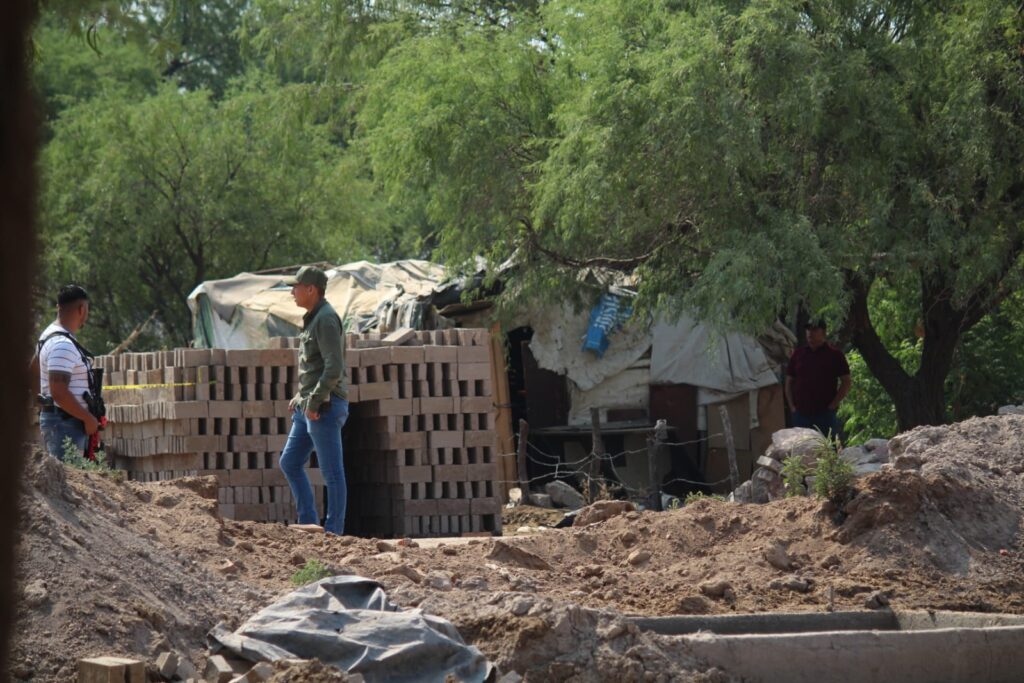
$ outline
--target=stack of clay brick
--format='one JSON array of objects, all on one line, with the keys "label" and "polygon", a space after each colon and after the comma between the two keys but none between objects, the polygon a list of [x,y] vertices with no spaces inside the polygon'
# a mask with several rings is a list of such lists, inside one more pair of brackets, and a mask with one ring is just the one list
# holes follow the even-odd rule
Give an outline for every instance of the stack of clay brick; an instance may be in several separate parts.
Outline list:
[{"label": "stack of clay brick", "polygon": [[358,402],[353,404],[346,442],[346,461],[350,478],[349,520],[361,533],[379,536],[434,536],[501,531],[501,492],[495,489],[499,474],[492,378],[491,339],[485,330],[449,330],[418,333],[403,345],[370,348],[376,340],[362,339],[348,353],[352,389],[358,393]]},{"label": "stack of clay brick", "polygon": [[[348,335],[346,357],[351,413],[346,430],[346,468],[349,482],[348,529],[358,534],[421,536],[500,531],[500,501],[494,483],[498,477],[489,334],[480,330],[451,330],[414,333]],[[295,514],[290,491],[278,464],[290,425],[289,398],[295,393],[297,352],[294,339],[281,339],[280,348],[252,350],[186,349],[98,358],[98,365],[104,368],[109,424],[104,440],[118,467],[127,470],[130,478],[146,481],[193,475],[213,475],[218,478],[221,513],[228,518],[264,521],[292,520]],[[323,504],[323,481],[313,456],[310,473],[320,510]]]},{"label": "stack of clay brick", "polygon": [[[105,371],[105,396],[110,424],[103,439],[118,468],[127,470],[129,478],[144,481],[161,480],[190,475],[216,475],[219,481],[219,500],[222,514],[229,518],[266,521],[290,519],[293,514],[290,491],[277,464],[291,424],[288,403],[295,385],[296,350],[286,349],[238,350],[177,349],[165,352],[125,354],[97,359]],[[322,484],[319,471],[310,472],[313,484]],[[322,488],[316,487],[318,500],[322,502]]]}]

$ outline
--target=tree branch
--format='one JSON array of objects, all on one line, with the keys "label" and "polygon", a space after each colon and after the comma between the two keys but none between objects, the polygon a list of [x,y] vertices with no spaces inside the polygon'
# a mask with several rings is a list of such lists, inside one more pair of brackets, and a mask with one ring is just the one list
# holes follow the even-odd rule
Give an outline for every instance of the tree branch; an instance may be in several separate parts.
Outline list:
[{"label": "tree branch", "polygon": [[645,252],[636,256],[625,258],[604,257],[574,258],[555,251],[544,246],[541,241],[531,222],[528,218],[522,217],[518,219],[525,231],[527,247],[544,255],[557,264],[576,269],[593,268],[603,268],[625,272],[629,272],[653,258],[667,246],[679,243],[684,236],[694,227],[690,221],[684,221],[679,224],[665,226],[666,232],[679,228],[679,234],[659,242],[652,243]]}]

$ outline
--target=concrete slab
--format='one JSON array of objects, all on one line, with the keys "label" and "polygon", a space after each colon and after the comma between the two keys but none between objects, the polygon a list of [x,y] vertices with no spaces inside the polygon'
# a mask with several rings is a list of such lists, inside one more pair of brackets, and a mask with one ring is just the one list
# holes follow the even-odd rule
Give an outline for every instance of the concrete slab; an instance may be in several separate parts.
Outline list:
[{"label": "concrete slab", "polygon": [[1024,663],[1024,615],[882,610],[863,612],[761,614],[633,618],[639,627],[679,638],[693,656],[749,683],[818,683],[822,681],[842,681],[846,683],[884,683],[895,680],[904,683],[1008,683],[1020,681]]}]

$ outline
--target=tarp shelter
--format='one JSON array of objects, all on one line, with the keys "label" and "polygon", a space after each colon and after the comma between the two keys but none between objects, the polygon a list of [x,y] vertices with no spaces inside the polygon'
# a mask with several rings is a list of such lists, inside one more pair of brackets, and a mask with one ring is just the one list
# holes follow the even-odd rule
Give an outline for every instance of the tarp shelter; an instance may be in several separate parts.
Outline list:
[{"label": "tarp shelter", "polygon": [[[718,480],[726,460],[719,451],[725,447],[723,427],[718,406],[724,405],[730,417],[732,433],[740,462],[741,474],[748,476],[754,459],[775,430],[784,427],[784,403],[781,386],[782,363],[797,342],[792,332],[778,323],[759,339],[740,333],[720,333],[710,326],[685,315],[677,320],[631,318],[618,328],[609,331],[597,354],[586,341],[593,328],[594,312],[576,311],[570,305],[561,303],[529,311],[522,322],[534,330],[528,349],[538,367],[565,378],[568,407],[562,411],[545,407],[549,413],[565,414],[564,430],[558,424],[542,423],[533,433],[556,435],[571,441],[574,428],[583,439],[592,421],[592,409],[597,409],[603,425],[630,431],[620,415],[644,416],[635,421],[648,424],[661,417],[674,427],[685,426],[670,440],[703,438],[702,456],[707,480]],[[638,486],[649,481],[645,458],[637,458],[644,461],[636,472],[630,472],[631,462],[618,473]],[[575,462],[586,455],[586,445],[565,444],[565,459]],[[536,394],[555,396],[549,385],[531,388],[527,371],[526,404]],[[646,432],[626,437],[625,450],[644,449]]]},{"label": "tarp shelter", "polygon": [[[198,347],[236,349],[268,347],[271,336],[296,336],[301,328],[304,311],[293,303],[289,287],[283,284],[286,274],[259,274],[243,273],[227,279],[206,281],[197,286],[188,297],[188,304],[192,312],[194,345]],[[326,269],[328,280],[326,297],[353,332],[376,328],[383,322],[393,329],[399,327],[423,328],[423,318],[429,307],[420,299],[430,295],[445,279],[445,269],[440,265],[421,260],[403,260],[382,264],[362,261]]]}]

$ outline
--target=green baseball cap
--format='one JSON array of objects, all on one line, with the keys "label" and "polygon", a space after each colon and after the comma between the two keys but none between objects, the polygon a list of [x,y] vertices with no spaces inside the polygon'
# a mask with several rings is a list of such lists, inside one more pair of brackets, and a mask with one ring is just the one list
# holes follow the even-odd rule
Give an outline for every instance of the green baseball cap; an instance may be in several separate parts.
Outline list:
[{"label": "green baseball cap", "polygon": [[303,266],[296,272],[295,276],[285,279],[284,284],[291,286],[300,284],[317,286],[321,289],[326,289],[328,280],[327,276],[323,270],[314,266]]}]

